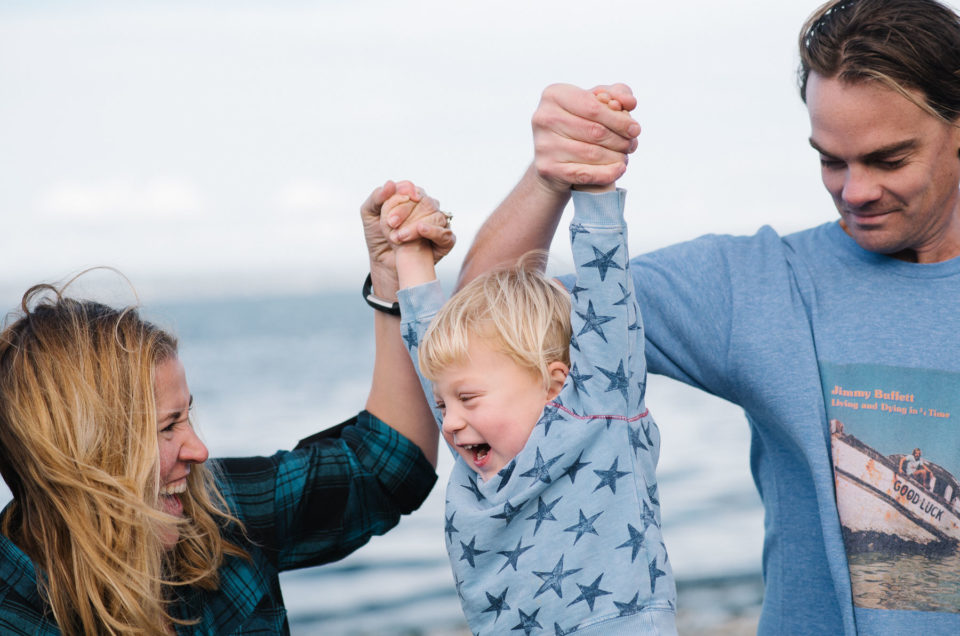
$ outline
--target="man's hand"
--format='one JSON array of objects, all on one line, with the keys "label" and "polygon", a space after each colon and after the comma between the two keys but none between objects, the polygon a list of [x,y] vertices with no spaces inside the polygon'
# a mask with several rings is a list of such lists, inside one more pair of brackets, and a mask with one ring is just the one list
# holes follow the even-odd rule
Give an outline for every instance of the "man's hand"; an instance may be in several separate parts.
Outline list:
[{"label": "man's hand", "polygon": [[534,163],[541,185],[556,193],[567,192],[572,185],[608,185],[616,181],[625,171],[629,154],[636,149],[640,127],[630,114],[638,102],[627,85],[598,86],[588,91],[571,85],[557,84],[545,88],[538,107],[532,118],[535,153]]}]

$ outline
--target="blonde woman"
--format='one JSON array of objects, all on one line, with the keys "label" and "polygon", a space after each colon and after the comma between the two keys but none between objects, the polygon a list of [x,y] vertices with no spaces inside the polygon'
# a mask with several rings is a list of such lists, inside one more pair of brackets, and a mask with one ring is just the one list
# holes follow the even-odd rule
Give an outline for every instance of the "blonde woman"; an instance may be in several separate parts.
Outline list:
[{"label": "blonde woman", "polygon": [[[277,575],[280,571],[337,560],[395,525],[401,515],[419,507],[435,480],[436,428],[419,391],[419,385],[400,338],[398,317],[375,311],[376,355],[373,384],[364,412],[335,430],[303,441],[295,450],[264,457],[207,462],[207,450],[189,420],[192,400],[174,336],[143,320],[134,308],[116,309],[96,302],[69,298],[63,289],[41,284],[26,291],[18,315],[0,334],[0,470],[14,497],[0,516],[0,634],[281,634],[289,632]],[[379,229],[368,238],[374,294],[388,299],[397,292],[391,250],[378,240]],[[411,227],[436,242],[438,257],[454,242],[441,212]],[[362,209],[365,225],[377,225],[380,206],[398,187],[390,181],[370,196]]]}]

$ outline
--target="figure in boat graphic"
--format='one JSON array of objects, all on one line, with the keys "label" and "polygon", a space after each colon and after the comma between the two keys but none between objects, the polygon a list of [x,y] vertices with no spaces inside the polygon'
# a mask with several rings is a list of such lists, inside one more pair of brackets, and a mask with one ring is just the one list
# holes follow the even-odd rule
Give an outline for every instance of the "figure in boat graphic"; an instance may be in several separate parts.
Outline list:
[{"label": "figure in boat graphic", "polygon": [[833,460],[839,512],[848,550],[859,551],[887,550],[928,553],[942,551],[953,551],[960,543],[960,484],[953,474],[924,456],[921,448],[914,448],[912,453],[883,455],[853,435],[845,433],[843,422],[833,418],[830,423]]}]

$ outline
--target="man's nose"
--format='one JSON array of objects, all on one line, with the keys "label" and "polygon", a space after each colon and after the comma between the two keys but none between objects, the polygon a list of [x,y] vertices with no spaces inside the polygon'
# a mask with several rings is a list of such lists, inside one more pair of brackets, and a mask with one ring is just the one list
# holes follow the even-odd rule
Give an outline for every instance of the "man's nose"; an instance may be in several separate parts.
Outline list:
[{"label": "man's nose", "polygon": [[841,195],[845,204],[854,209],[863,207],[874,201],[879,200],[882,195],[882,190],[878,174],[874,171],[862,166],[849,166],[847,170]]}]

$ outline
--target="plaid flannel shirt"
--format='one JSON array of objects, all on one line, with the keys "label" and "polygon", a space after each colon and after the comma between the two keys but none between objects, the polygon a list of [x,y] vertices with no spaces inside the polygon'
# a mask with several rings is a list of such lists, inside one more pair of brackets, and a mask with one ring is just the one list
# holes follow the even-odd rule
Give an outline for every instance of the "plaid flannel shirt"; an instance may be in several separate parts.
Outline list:
[{"label": "plaid flannel shirt", "polygon": [[[401,514],[412,512],[424,501],[437,477],[432,467],[414,444],[364,410],[354,419],[301,441],[294,451],[281,451],[272,456],[215,460],[221,488],[234,513],[244,522],[249,540],[231,532],[227,538],[245,547],[253,560],[228,557],[220,570],[220,589],[211,592],[189,588],[183,591],[172,611],[176,617],[199,620],[195,625],[177,627],[178,634],[207,635],[240,634],[288,634],[289,628],[278,579],[278,572],[336,561],[397,524]],[[0,534],[0,634],[57,634],[61,633],[38,592],[34,563],[11,542]]]}]

